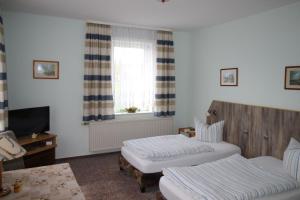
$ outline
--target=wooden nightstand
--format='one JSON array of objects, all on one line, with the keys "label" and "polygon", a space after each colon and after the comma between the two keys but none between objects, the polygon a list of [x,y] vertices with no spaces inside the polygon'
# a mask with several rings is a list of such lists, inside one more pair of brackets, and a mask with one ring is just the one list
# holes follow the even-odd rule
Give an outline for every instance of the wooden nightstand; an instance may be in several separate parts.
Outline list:
[{"label": "wooden nightstand", "polygon": [[182,127],[184,128],[179,128],[178,130],[178,134],[182,134],[188,137],[194,137],[195,135],[195,129],[192,127]]}]

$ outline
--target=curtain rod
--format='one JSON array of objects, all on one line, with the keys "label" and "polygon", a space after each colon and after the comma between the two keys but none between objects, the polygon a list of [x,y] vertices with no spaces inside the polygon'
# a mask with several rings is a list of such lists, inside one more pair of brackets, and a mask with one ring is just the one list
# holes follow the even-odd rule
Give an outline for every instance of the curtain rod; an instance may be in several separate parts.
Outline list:
[{"label": "curtain rod", "polygon": [[172,29],[160,28],[153,27],[143,26],[134,25],[126,24],[114,23],[99,21],[91,20],[87,20],[87,23],[103,24],[105,25],[118,26],[122,27],[137,28],[151,30],[156,30],[169,31],[173,31]]}]

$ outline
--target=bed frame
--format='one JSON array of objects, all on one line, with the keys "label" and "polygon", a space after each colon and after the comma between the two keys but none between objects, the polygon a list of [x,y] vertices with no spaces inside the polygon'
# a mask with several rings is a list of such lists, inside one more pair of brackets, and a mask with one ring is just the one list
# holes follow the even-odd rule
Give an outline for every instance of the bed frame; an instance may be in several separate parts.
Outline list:
[{"label": "bed frame", "polygon": [[162,175],[162,173],[161,172],[157,173],[144,173],[134,167],[121,155],[120,154],[119,161],[119,166],[121,171],[126,171],[128,174],[133,176],[137,181],[139,185],[140,190],[143,194],[146,190],[146,187],[150,187],[158,184],[159,180]]},{"label": "bed frame", "polygon": [[225,120],[224,130],[224,141],[234,144],[240,147],[242,151],[242,155],[247,158],[251,158],[261,156],[272,156],[282,160],[283,154],[289,142],[291,137],[300,140],[300,111],[296,111],[288,110],[266,107],[233,103],[218,101],[213,101],[209,109],[209,113],[211,113],[212,118],[212,122],[223,120]]},{"label": "bed frame", "polygon": [[[212,102],[208,111],[210,115],[207,118],[207,123],[211,124],[218,121],[225,120],[224,131],[224,141],[234,144],[240,147],[242,151],[242,155],[247,158],[251,158],[259,156],[271,156],[282,159],[285,148],[286,148],[291,137],[300,140],[300,111],[295,111],[266,107],[219,101],[215,101]],[[159,179],[162,175],[161,173],[145,174],[131,166],[121,154],[119,161],[121,171],[122,170],[127,170],[131,172],[137,180],[140,187],[141,192],[145,192],[146,187],[154,185],[158,183]]]}]

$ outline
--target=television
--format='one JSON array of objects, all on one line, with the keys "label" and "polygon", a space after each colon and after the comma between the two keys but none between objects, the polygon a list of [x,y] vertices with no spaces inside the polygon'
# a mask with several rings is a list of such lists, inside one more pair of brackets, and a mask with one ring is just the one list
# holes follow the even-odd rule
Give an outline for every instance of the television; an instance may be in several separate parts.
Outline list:
[{"label": "television", "polygon": [[49,105],[44,107],[40,107],[21,109],[13,110],[9,110],[8,113],[8,129],[14,131],[16,137],[21,137],[25,136],[30,135],[33,133],[43,133],[50,130],[50,124],[49,120],[50,116],[50,109]]}]

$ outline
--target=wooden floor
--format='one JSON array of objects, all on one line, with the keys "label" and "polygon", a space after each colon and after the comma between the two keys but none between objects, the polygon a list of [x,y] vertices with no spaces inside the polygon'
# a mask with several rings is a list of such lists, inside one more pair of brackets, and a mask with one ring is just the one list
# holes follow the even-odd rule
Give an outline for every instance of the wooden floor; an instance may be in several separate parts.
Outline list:
[{"label": "wooden floor", "polygon": [[80,186],[87,200],[156,200],[155,195],[158,190],[158,187],[151,188],[145,193],[140,193],[138,185],[134,178],[119,170],[118,162],[118,158],[121,153],[114,153],[110,154],[105,154],[89,157],[81,157],[77,158],[65,159],[57,161],[59,163],[66,162],[70,163],[71,167]]}]

